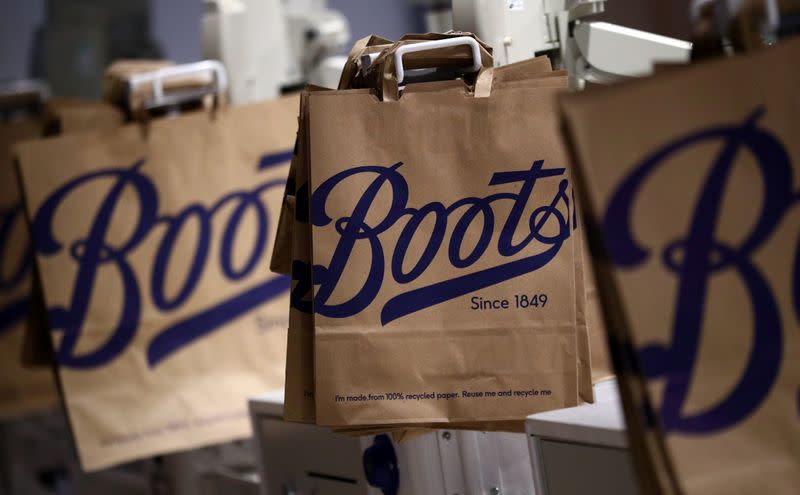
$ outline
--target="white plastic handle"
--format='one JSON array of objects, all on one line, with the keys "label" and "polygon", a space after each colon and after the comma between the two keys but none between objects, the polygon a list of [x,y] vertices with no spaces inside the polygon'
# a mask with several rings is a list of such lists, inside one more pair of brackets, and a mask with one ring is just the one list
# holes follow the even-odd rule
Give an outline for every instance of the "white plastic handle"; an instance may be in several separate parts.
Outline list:
[{"label": "white plastic handle", "polygon": [[437,40],[425,41],[417,43],[403,45],[398,48],[394,55],[395,59],[396,75],[398,85],[403,82],[405,75],[402,58],[405,54],[462,45],[468,45],[471,47],[473,56],[473,64],[471,68],[471,72],[477,72],[482,68],[480,48],[478,43],[474,38],[467,36],[462,36]]},{"label": "white plastic handle", "polygon": [[[214,60],[207,60],[198,62],[162,68],[154,71],[132,75],[129,80],[131,91],[134,91],[137,87],[145,85],[152,85],[153,94],[151,99],[146,106],[152,108],[179,103],[190,98],[187,94],[182,94],[170,96],[164,94],[164,81],[175,78],[208,73],[213,84],[213,93],[222,93],[228,90],[228,81],[226,69],[221,62]],[[197,97],[196,92],[190,96]]]}]

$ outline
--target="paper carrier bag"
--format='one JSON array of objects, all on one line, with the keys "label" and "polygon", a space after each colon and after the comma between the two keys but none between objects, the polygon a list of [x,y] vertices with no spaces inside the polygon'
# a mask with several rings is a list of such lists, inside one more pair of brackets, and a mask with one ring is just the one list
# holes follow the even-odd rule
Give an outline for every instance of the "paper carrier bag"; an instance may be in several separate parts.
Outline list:
[{"label": "paper carrier bag", "polygon": [[57,402],[57,395],[52,371],[47,368],[32,368],[23,364],[22,359],[31,301],[33,258],[30,248],[30,241],[11,151],[14,142],[40,137],[42,130],[42,122],[35,118],[0,124],[0,263],[2,267],[0,279],[0,419],[22,415],[53,407]]},{"label": "paper carrier bag", "polygon": [[[311,92],[322,91],[327,89],[308,85],[301,95],[298,122],[298,132],[286,187],[270,269],[276,272],[291,275],[292,283],[289,313],[289,325],[287,345],[287,363],[284,406],[284,418],[289,421],[309,423],[315,423],[314,378],[314,361],[313,342],[314,336],[311,281],[311,233],[308,218],[309,197],[308,192],[309,172],[308,165],[308,96]],[[339,89],[349,89],[355,86],[360,74],[361,55],[368,51],[372,51],[392,46],[388,40],[373,35],[363,38],[355,43],[349,55],[340,80]]]},{"label": "paper carrier bag", "polygon": [[[460,81],[409,86],[401,97],[393,60],[397,46],[382,53],[370,69],[378,90],[317,91],[308,95],[311,244],[313,255],[314,356],[316,423],[333,426],[366,425],[518,422],[534,412],[579,404],[576,316],[574,205],[567,157],[558,137],[555,100],[563,88],[502,85],[477,77],[470,92]],[[491,59],[477,43],[472,54],[485,68]]]},{"label": "paper carrier bag", "polygon": [[[0,124],[0,379],[0,417],[15,417],[52,408],[57,404],[58,398],[50,358],[51,354],[41,311],[41,297],[34,289],[34,260],[11,147],[20,141],[36,139],[47,133],[69,133],[93,127],[117,126],[121,124],[122,114],[109,105],[84,100],[53,98],[43,103],[38,92],[23,93],[0,98],[0,110],[27,109],[27,114]],[[31,337],[35,336],[45,336],[41,340],[46,346],[36,346]]]},{"label": "paper carrier bag", "polygon": [[124,123],[124,113],[118,108],[106,102],[73,98],[51,98],[44,107],[45,127],[45,135],[56,135],[118,127]]},{"label": "paper carrier bag", "polygon": [[[271,258],[270,268],[273,272],[290,275],[292,270],[292,250],[293,234],[292,230],[295,220],[294,212],[296,203],[297,187],[297,175],[299,167],[308,167],[304,161],[301,166],[300,145],[299,139],[308,133],[299,128],[291,165],[289,171],[281,210],[281,214]],[[390,41],[374,35],[370,35],[357,41],[352,48],[343,68],[338,89],[351,89],[357,86],[361,73],[362,62],[361,58],[365,53],[376,52],[391,45]],[[330,89],[307,84],[305,91],[313,91]],[[301,108],[298,119],[301,126],[304,114],[305,102],[301,100]]]},{"label": "paper carrier bag", "polygon": [[[584,209],[593,226],[590,232],[607,325],[612,334],[619,372],[632,444],[643,447],[648,456],[642,475],[651,481],[647,493],[728,494],[796,494],[800,483],[800,264],[798,237],[800,230],[800,102],[797,95],[800,78],[800,39],[795,38],[759,52],[671,71],[660,76],[565,98],[563,105],[565,124],[579,165]],[[637,368],[648,386],[637,390]],[[663,433],[660,447],[652,433]]]},{"label": "paper carrier bag", "polygon": [[[42,106],[40,119],[41,131],[38,136],[28,136],[28,139],[44,136],[53,136],[104,129],[116,128],[124,124],[124,115],[121,109],[107,102],[76,98],[52,97]],[[26,365],[53,368],[53,354],[46,319],[46,308],[42,298],[40,282],[34,273],[30,305],[28,315],[28,330],[25,335],[23,347],[23,361]],[[15,172],[14,177],[14,187],[20,187]],[[33,263],[33,255],[29,258]]]},{"label": "paper carrier bag", "polygon": [[271,102],[190,114],[109,130],[23,144],[17,148],[24,192],[67,410],[83,467],[92,470],[151,455],[227,441],[250,434],[245,399],[254,394],[283,386],[284,376],[289,279],[268,273],[268,263],[296,127],[297,97],[290,97]]}]

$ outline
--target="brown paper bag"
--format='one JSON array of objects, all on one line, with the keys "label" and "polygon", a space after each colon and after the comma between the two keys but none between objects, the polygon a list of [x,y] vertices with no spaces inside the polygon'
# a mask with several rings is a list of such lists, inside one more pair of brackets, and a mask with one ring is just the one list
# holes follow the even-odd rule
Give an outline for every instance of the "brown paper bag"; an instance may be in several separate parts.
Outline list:
[{"label": "brown paper bag", "polygon": [[52,371],[47,368],[32,368],[23,364],[22,359],[31,301],[31,291],[33,264],[28,229],[19,192],[17,176],[13,166],[12,145],[22,140],[36,138],[41,135],[43,126],[39,119],[31,119],[0,124],[0,263],[2,267],[0,279],[0,419],[23,415],[54,407],[58,400]]},{"label": "brown paper bag", "polygon": [[[277,273],[291,274],[293,282],[289,318],[286,379],[284,401],[284,418],[290,422],[315,423],[314,381],[313,318],[311,280],[311,236],[308,215],[309,200],[308,191],[309,172],[308,167],[308,94],[328,89],[310,85],[301,94],[298,133],[283,202],[283,206],[270,268]],[[348,89],[360,83],[359,75],[361,71],[360,59],[363,53],[388,47],[388,40],[374,35],[363,38],[355,43],[348,57],[339,85],[340,90]]]},{"label": "brown paper bag", "polygon": [[[123,116],[121,111],[106,103],[80,99],[55,97],[35,106],[41,113],[37,118],[0,124],[0,154],[0,177],[2,181],[0,201],[7,227],[1,242],[6,246],[2,251],[3,266],[10,274],[0,290],[0,320],[8,332],[5,344],[0,345],[3,353],[1,397],[0,415],[19,415],[54,407],[58,399],[52,368],[52,349],[42,309],[44,305],[40,291],[32,288],[33,257],[26,252],[31,247],[18,189],[19,182],[13,166],[12,145],[22,140],[40,138],[43,134],[54,135],[117,127],[122,125]],[[38,102],[41,95],[31,94],[25,97]],[[3,103],[13,104],[21,102],[11,100]]]},{"label": "brown paper bag", "polygon": [[[290,168],[283,204],[270,267],[273,272],[287,275],[291,273],[292,225],[288,211],[293,208],[296,183],[295,171],[296,167],[293,162]],[[344,65],[338,86],[339,90],[362,88],[376,86],[375,81],[364,79],[362,56],[369,53],[378,54],[394,45],[391,41],[376,35],[370,35],[358,40],[353,46]],[[407,65],[411,68],[418,67],[422,64],[446,63],[450,65],[462,65],[469,54],[465,49],[450,51],[449,58],[440,55],[433,61],[430,54],[412,53],[407,58]],[[528,64],[523,67],[522,75],[529,75],[533,72],[551,70],[549,59],[545,57],[537,57],[533,68]],[[419,41],[452,37],[448,34],[429,33],[416,35],[404,35],[403,40]],[[514,79],[517,72],[513,66],[503,67],[503,73],[508,74],[507,79]],[[309,85],[306,89],[316,91],[328,89]]]},{"label": "brown paper bag", "polygon": [[146,456],[203,446],[246,436],[251,432],[245,402],[250,395],[283,386],[289,281],[268,273],[267,267],[295,129],[298,98],[292,97],[266,103],[225,109],[214,114],[200,112],[150,122],[146,133],[138,123],[106,132],[77,135],[24,144],[17,149],[25,195],[67,408],[83,468],[92,470]]},{"label": "brown paper bag", "polygon": [[[281,214],[270,264],[270,268],[273,272],[288,275],[292,273],[292,246],[295,198],[297,164],[295,160],[298,152],[296,142],[293,159],[289,172],[281,210]],[[340,90],[361,87],[362,55],[366,53],[378,52],[392,45],[390,41],[375,35],[370,35],[357,41],[352,48],[344,65],[338,86]],[[328,89],[319,86],[307,85],[305,90],[316,91]],[[299,117],[302,118],[302,108]]]},{"label": "brown paper bag", "polygon": [[367,91],[321,92],[309,95],[312,246],[314,266],[315,372],[316,423],[333,426],[518,421],[533,412],[578,404],[575,273],[567,159],[558,139],[554,101],[561,88],[501,88],[480,99],[462,90],[406,92],[400,99],[396,81],[391,82],[392,57],[389,51],[377,59],[384,63],[380,78],[384,102]]},{"label": "brown paper bag", "polygon": [[314,378],[314,334],[311,280],[311,236],[308,215],[309,198],[308,191],[309,172],[308,168],[309,138],[308,123],[308,96],[315,91],[325,91],[321,88],[309,88],[302,92],[300,99],[300,112],[298,133],[293,161],[295,171],[296,189],[294,199],[291,256],[292,261],[291,268],[292,285],[289,312],[289,323],[287,353],[287,363],[284,402],[284,418],[289,421],[309,423],[315,423]]},{"label": "brown paper bag", "polygon": [[[735,493],[794,494],[800,484],[800,415],[798,404],[800,381],[800,257],[798,253],[800,170],[800,133],[797,89],[800,85],[800,65],[786,61],[800,60],[800,38],[750,55],[716,61],[565,99],[563,106],[568,134],[581,167],[583,205],[593,226],[590,235],[606,321],[615,345],[616,361],[631,367],[618,369],[632,442],[649,456],[642,472],[650,493],[726,494]],[[647,381],[647,395],[639,396],[634,373],[639,366]],[[660,427],[665,445],[658,447],[651,433]],[[638,362],[628,361],[629,347],[637,350]],[[642,418],[641,413],[653,410],[656,417]]]},{"label": "brown paper bag", "polygon": [[[310,280],[303,285],[302,277],[310,277],[310,271],[302,268],[307,266],[310,258],[310,239],[306,230],[295,232],[295,259],[299,261],[295,266],[295,290],[293,295],[298,303],[290,317],[289,346],[289,357],[287,361],[287,375],[285,417],[292,421],[314,422],[313,337],[313,319],[309,314],[297,311],[299,307],[311,308],[310,295]],[[530,61],[498,69],[495,82],[500,83],[536,77],[561,77],[562,73],[543,72],[550,70],[549,60],[544,56]],[[292,169],[296,169],[297,162],[307,166],[305,160],[308,134],[304,125],[307,98],[303,97],[301,107],[301,124]],[[463,89],[463,85],[454,81],[443,81],[436,83],[416,84],[407,88],[406,92]],[[307,172],[302,172],[296,177],[289,175],[297,180],[291,182],[292,194],[284,197],[284,211],[288,203],[294,210],[295,204],[294,191],[307,191]],[[386,41],[380,38],[368,37],[358,42],[351,53],[351,59],[358,60],[360,54],[372,48],[386,49],[387,45],[371,46],[373,40]],[[592,401],[590,368],[587,354],[584,363],[582,382],[582,399]],[[408,57],[414,66],[424,66],[431,62],[416,52]],[[360,83],[352,72],[348,78],[345,71],[340,89]],[[486,425],[462,423],[460,427],[486,429]],[[588,337],[584,329],[583,339],[585,352],[588,353]],[[307,219],[303,218],[299,224],[307,230]],[[420,35],[427,39],[442,37],[439,35]],[[560,86],[566,86],[565,80],[560,80]],[[303,201],[307,201],[307,194],[303,193]],[[439,54],[427,52],[426,56]],[[273,251],[273,264],[276,255]],[[459,59],[458,64],[464,63]]]},{"label": "brown paper bag", "polygon": [[584,289],[586,301],[585,317],[589,339],[591,366],[591,375],[593,384],[606,380],[615,376],[609,353],[607,334],[603,319],[601,305],[597,292],[597,286],[594,272],[592,268],[585,236],[585,229],[580,229],[582,233],[581,238],[583,258],[583,267]]},{"label": "brown paper bag", "polygon": [[122,125],[124,121],[124,115],[120,110],[108,103],[97,101],[72,98],[51,98],[44,107],[44,113],[46,124],[45,134],[55,135],[112,128]]},{"label": "brown paper bag", "polygon": [[[50,99],[43,105],[41,118],[43,129],[39,134],[51,136],[116,128],[123,124],[124,116],[121,110],[105,102],[75,98],[54,97]],[[43,297],[34,273],[34,288],[31,293],[31,302],[28,317],[28,329],[25,333],[23,348],[23,362],[28,366],[43,366],[51,369],[54,363],[52,347],[46,321]]]}]

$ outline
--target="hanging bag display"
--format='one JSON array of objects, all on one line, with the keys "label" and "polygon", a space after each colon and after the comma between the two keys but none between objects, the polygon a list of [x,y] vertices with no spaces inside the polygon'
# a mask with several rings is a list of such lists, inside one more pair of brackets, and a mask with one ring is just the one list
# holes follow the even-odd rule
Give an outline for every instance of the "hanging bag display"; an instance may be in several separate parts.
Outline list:
[{"label": "hanging bag display", "polygon": [[[580,403],[575,257],[576,253],[569,162],[559,140],[554,101],[563,88],[520,83],[494,87],[489,53],[472,37],[445,36],[431,42],[401,42],[380,54],[364,77],[378,88],[378,97],[370,90],[312,92],[308,97],[309,221],[311,225],[316,423],[334,426],[519,423],[533,412],[572,406]],[[402,86],[405,82],[404,54],[432,52],[467,52],[472,69],[465,78],[474,90],[458,80]]]},{"label": "hanging bag display", "polygon": [[33,270],[33,260],[30,249],[30,242],[11,152],[12,145],[19,141],[40,137],[43,123],[38,119],[25,119],[21,121],[0,123],[0,263],[3,269],[0,281],[0,419],[15,417],[53,407],[58,402],[53,374],[50,369],[33,367],[23,362],[24,345],[29,324],[29,312],[31,308]]},{"label": "hanging bag display", "polygon": [[13,145],[23,141],[37,139],[46,134],[65,134],[93,128],[107,128],[121,125],[122,114],[109,105],[92,101],[49,97],[49,89],[42,82],[21,80],[0,89],[0,113],[4,120],[0,125],[0,263],[2,270],[0,277],[0,418],[13,418],[54,408],[59,403],[52,367],[52,354],[42,309],[41,294],[36,290],[34,263],[27,223],[19,189],[20,185],[14,165]]},{"label": "hanging bag display", "polygon": [[[83,468],[93,470],[139,458],[232,440],[250,435],[246,401],[251,395],[282,387],[284,378],[289,280],[267,271],[296,128],[297,97],[287,98],[239,107],[220,107],[127,125],[121,128],[24,144],[17,148],[24,192],[66,407]],[[151,87],[142,96],[131,115],[143,115],[149,107],[181,103],[163,88],[172,68],[136,77]],[[224,93],[224,71],[219,64],[205,63],[193,68],[213,76],[215,92]]]},{"label": "hanging bag display", "polygon": [[800,82],[800,39],[794,38],[757,52],[668,71],[654,77],[563,99],[564,123],[578,164],[583,207],[586,212],[606,325],[610,332],[631,441],[645,493],[727,494],[734,493],[794,494],[800,484],[800,395],[800,256],[797,251],[800,228],[800,131],[797,92]]}]

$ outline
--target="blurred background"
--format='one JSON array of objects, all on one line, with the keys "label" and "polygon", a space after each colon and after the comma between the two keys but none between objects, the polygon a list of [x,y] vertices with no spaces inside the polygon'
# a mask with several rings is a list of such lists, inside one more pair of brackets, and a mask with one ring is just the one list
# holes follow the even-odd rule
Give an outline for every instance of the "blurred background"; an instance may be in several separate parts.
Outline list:
[{"label": "blurred background", "polygon": [[[165,58],[180,64],[203,59],[202,22],[205,7],[203,0],[1,0],[3,14],[0,18],[0,43],[3,47],[0,57],[0,80],[35,78],[48,82],[55,96],[100,97],[102,72],[112,60],[123,58]],[[352,41],[369,34],[378,34],[393,40],[408,32],[424,32],[437,12],[449,8],[450,2],[438,0],[274,0],[282,3],[284,8],[307,12],[313,8],[328,8],[341,14],[349,24],[350,38],[337,49],[343,53]],[[689,11],[690,0],[615,0],[606,3],[606,11],[601,18],[625,26],[687,40],[690,34]]]}]

